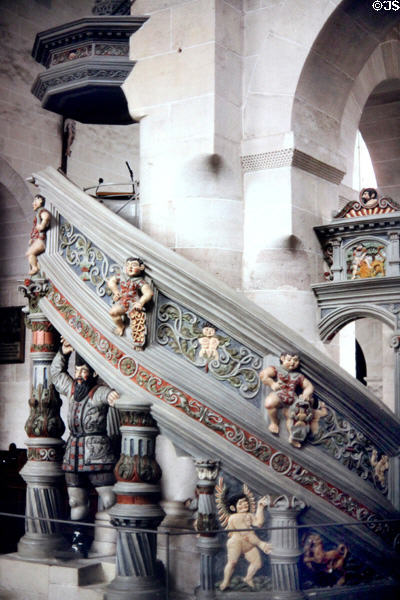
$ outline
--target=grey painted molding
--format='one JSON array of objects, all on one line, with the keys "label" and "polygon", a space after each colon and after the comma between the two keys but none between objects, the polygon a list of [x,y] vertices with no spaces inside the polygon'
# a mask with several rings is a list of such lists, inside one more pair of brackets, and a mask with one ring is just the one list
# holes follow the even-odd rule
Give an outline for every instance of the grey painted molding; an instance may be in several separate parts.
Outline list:
[{"label": "grey painted molding", "polygon": [[330,341],[335,334],[348,323],[360,318],[377,318],[394,330],[396,329],[398,320],[396,313],[400,307],[400,276],[347,281],[329,282],[311,285],[317,300],[321,315],[321,319],[318,324],[318,328],[321,339],[325,342]]},{"label": "grey painted molding", "polygon": [[[163,293],[181,303],[222,329],[236,339],[264,356],[271,354],[278,356],[281,350],[289,345],[298,348],[301,356],[303,373],[312,380],[320,397],[328,400],[330,406],[351,421],[384,452],[391,455],[399,452],[400,438],[400,421],[368,390],[306,340],[246,298],[210,274],[163,246],[110,211],[78,188],[54,169],[49,167],[34,176],[47,200],[47,206],[56,216],[59,209],[65,218],[74,224],[109,256],[122,266],[127,256],[140,255],[148,266],[147,271],[157,288]],[[47,250],[40,260],[43,269],[59,288],[69,290],[69,298],[78,310],[85,307],[95,319],[94,325],[105,332],[108,338],[132,353],[127,341],[113,336],[111,324],[102,303],[87,291],[77,277],[74,289],[70,284],[71,271],[57,254],[57,227],[53,226],[49,236]],[[43,309],[57,328],[57,321],[63,321],[49,305],[46,300],[42,300]],[[151,356],[147,349],[139,358],[144,367]],[[81,340],[76,339],[79,350],[85,351]],[[59,323],[61,330],[65,327],[65,323]],[[96,362],[103,363],[99,357]],[[111,380],[117,375],[112,373]]]},{"label": "grey painted molding", "polygon": [[[48,169],[36,177],[56,222],[49,233],[46,253],[40,257],[41,268],[61,292],[65,291],[71,304],[99,331],[126,354],[141,364],[257,436],[268,441],[276,449],[290,455],[317,476],[327,479],[382,516],[395,514],[389,501],[365,482],[328,456],[321,463],[321,452],[316,447],[306,447],[301,450],[289,449],[283,438],[273,438],[267,431],[259,411],[232,391],[226,389],[221,400],[221,386],[155,343],[140,354],[133,351],[127,338],[118,338],[113,332],[114,327],[103,301],[93,294],[58,254],[58,228],[56,224],[59,211],[114,260],[122,265],[126,257],[133,254],[143,257],[157,289],[186,305],[263,355],[278,354],[282,348],[295,343],[300,350],[306,374],[315,382],[319,395],[333,407],[351,414],[359,429],[365,415],[376,415],[376,422],[365,420],[379,447],[388,446],[397,449],[398,436],[397,420],[365,389],[307,342],[241,295],[234,292],[224,284],[131,226],[81,191],[54,170]],[[247,454],[197,422],[180,412],[178,420],[176,409],[135,385],[88,344],[79,333],[79,323],[72,329],[46,297],[40,301],[40,307],[52,323],[92,365],[110,385],[133,398],[135,403],[150,404],[162,431],[177,445],[190,454],[212,458],[218,457],[226,464],[230,472],[262,493],[290,494],[300,497],[313,508],[311,512],[313,522],[327,519],[343,523],[355,522],[326,501]],[[351,535],[355,545],[369,557],[388,556],[387,549],[377,536],[364,527],[356,527]],[[389,436],[381,434],[386,427]]]},{"label": "grey painted molding", "polygon": [[242,156],[241,161],[243,171],[248,172],[291,166],[295,167],[322,178],[332,183],[339,184],[342,180],[345,173],[333,166],[323,162],[295,148],[284,148],[284,149]]}]

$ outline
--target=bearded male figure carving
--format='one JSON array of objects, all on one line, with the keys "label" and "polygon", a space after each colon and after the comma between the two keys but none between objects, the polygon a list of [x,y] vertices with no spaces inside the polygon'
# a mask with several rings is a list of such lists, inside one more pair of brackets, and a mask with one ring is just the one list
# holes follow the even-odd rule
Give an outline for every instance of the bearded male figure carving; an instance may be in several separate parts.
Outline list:
[{"label": "bearded male figure carving", "polygon": [[116,502],[113,487],[115,480],[113,469],[118,458],[113,452],[111,439],[107,434],[107,420],[108,412],[119,396],[117,392],[104,385],[98,385],[92,369],[87,363],[76,363],[74,379],[67,372],[69,356],[73,351],[72,346],[61,337],[62,346],[54,358],[51,367],[52,382],[59,393],[66,396],[69,400],[68,423],[70,433],[65,452],[62,467],[65,474],[72,520],[81,520],[87,517],[89,511],[88,492],[90,485],[94,486],[103,502],[104,510],[109,508]]}]

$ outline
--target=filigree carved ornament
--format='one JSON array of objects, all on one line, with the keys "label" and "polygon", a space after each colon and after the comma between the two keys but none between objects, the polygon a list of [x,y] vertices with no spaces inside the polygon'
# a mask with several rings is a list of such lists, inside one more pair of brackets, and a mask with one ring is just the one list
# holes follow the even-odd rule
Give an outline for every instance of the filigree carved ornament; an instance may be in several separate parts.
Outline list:
[{"label": "filigree carved ornament", "polygon": [[224,381],[234,388],[245,398],[250,399],[256,396],[260,388],[260,380],[258,372],[262,365],[262,359],[244,346],[237,343],[231,338],[209,324],[193,313],[171,301],[165,301],[158,308],[157,342],[168,347],[176,353],[182,355],[192,364],[208,372],[219,381]]}]

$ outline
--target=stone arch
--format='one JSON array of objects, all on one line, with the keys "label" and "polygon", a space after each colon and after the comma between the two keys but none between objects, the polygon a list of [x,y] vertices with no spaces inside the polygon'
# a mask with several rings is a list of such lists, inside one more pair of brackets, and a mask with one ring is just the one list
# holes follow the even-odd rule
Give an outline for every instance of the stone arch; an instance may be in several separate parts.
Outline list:
[{"label": "stone arch", "polygon": [[[360,128],[371,155],[381,193],[388,195],[392,195],[390,191],[385,189],[385,180],[377,167],[377,162],[387,157],[384,146],[384,135],[380,140],[373,135],[373,119],[379,119],[381,126],[392,127],[389,121],[394,119],[393,111],[397,107],[382,107],[380,111],[368,104],[376,104],[376,98],[383,86],[387,87],[388,83],[393,82],[390,93],[386,91],[386,96],[390,95],[392,101],[396,98],[400,99],[400,40],[389,38],[380,44],[371,55],[361,71],[354,84],[346,103],[341,124],[340,135],[340,153],[345,157],[346,167],[345,183],[350,186],[353,168],[354,147],[357,129]],[[389,135],[391,142],[389,151],[395,151],[395,159],[400,152],[396,152],[398,141],[393,142],[393,136]],[[375,103],[370,101],[375,99]]]},{"label": "stone arch", "polygon": [[27,264],[25,253],[29,238],[29,233],[33,216],[32,205],[33,195],[27,184],[22,178],[9,164],[4,158],[0,156],[0,216],[3,226],[2,235],[0,239],[0,275],[3,287],[5,280],[14,281],[24,275],[27,271]]},{"label": "stone arch", "polygon": [[[380,43],[384,41],[389,31],[400,22],[400,13],[385,11],[378,13],[372,9],[371,3],[354,0],[343,0],[326,22],[315,41],[305,63],[297,86],[292,113],[292,128],[294,133],[296,147],[313,156],[344,171],[347,169],[346,159],[343,155],[342,125],[345,121],[346,106],[350,95],[364,67]],[[357,116],[353,114],[353,120],[357,121]]]},{"label": "stone arch", "polygon": [[318,326],[321,338],[324,343],[329,343],[338,332],[346,325],[353,321],[364,318],[373,318],[377,319],[394,329],[396,325],[396,319],[394,314],[385,308],[374,305],[356,305],[352,306],[341,307],[332,311],[321,320]]},{"label": "stone arch", "polygon": [[27,184],[23,179],[9,164],[1,155],[0,158],[0,182],[9,192],[14,198],[26,219],[30,219],[32,214],[32,206],[33,195]]}]

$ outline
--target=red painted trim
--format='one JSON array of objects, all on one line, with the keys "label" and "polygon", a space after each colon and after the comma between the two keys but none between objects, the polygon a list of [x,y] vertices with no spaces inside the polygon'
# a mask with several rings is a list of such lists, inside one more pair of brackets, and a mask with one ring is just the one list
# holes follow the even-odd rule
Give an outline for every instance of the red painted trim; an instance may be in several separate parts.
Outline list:
[{"label": "red painted trim", "polygon": [[[106,360],[138,386],[144,388],[156,397],[207,427],[207,422],[218,424],[224,423],[224,428],[217,429],[209,428],[215,433],[243,451],[258,459],[264,464],[321,498],[355,520],[364,521],[378,517],[364,505],[339,488],[315,475],[307,469],[253,434],[245,430],[199,401],[137,363],[135,359],[126,355],[100,332],[70,304],[64,295],[60,293],[54,285],[50,283],[48,299],[65,321]],[[120,368],[124,359],[137,365],[132,374],[125,374]],[[67,315],[60,311],[54,296],[64,305],[68,305],[74,312],[72,326],[70,322],[72,316],[70,310]],[[180,397],[184,398],[186,405],[191,407],[191,415],[176,403]],[[88,334],[88,325],[96,334],[95,339]],[[167,387],[168,397],[171,401],[167,402],[164,393]],[[259,447],[258,456],[254,452],[255,447]],[[107,344],[107,352],[100,350]],[[146,383],[151,380],[151,386],[145,387]],[[237,436],[238,429],[243,436]],[[303,476],[303,481],[299,480],[299,476]]]}]

